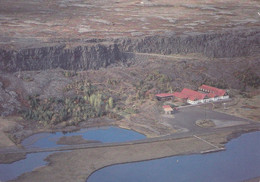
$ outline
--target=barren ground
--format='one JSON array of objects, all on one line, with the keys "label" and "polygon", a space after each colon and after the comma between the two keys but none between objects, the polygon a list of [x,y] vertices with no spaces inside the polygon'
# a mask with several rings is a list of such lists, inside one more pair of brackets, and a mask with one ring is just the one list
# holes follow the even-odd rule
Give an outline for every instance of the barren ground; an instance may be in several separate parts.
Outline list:
[{"label": "barren ground", "polygon": [[5,119],[1,117],[0,118],[0,135],[1,139],[0,144],[0,148],[6,147],[15,146],[15,143],[7,137],[7,135],[8,134],[4,133],[12,128],[14,128],[16,124],[17,123],[11,120]]},{"label": "barren ground", "polygon": [[254,95],[249,98],[244,98],[241,96],[237,95],[237,96],[230,104],[226,104],[225,108],[222,104],[222,107],[216,107],[216,110],[220,112],[229,113],[227,114],[235,115],[239,117],[246,118],[253,120],[257,122],[260,122],[260,117],[259,115],[260,111],[259,102],[260,104],[260,99],[259,90],[257,91],[252,94]]},{"label": "barren ground", "polygon": [[176,34],[183,33],[209,32],[214,31],[237,28],[247,28],[259,26],[259,17],[258,13],[260,5],[258,0],[240,0],[242,1],[230,0],[223,1],[217,0],[208,1],[194,0],[182,0],[184,1],[172,0],[110,0],[87,1],[79,0],[75,1],[55,0],[43,1],[23,0],[19,1],[11,0],[2,0],[0,8],[0,40],[1,46],[12,48],[19,47],[34,47],[43,43],[51,43],[69,41],[73,44],[82,44],[86,40],[93,38],[104,39],[104,38],[135,37],[163,34],[171,32],[175,32]]}]

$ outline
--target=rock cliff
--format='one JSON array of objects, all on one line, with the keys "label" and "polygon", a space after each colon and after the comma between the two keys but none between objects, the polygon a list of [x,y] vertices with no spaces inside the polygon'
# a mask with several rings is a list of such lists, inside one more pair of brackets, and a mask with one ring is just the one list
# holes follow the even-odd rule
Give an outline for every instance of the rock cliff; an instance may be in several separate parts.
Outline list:
[{"label": "rock cliff", "polygon": [[78,47],[68,48],[67,49],[65,45],[61,45],[48,47],[32,48],[19,50],[0,50],[0,68],[1,70],[10,72],[22,70],[44,70],[48,69],[59,68],[71,70],[80,70],[97,69],[101,67],[105,67],[109,65],[114,63],[120,59],[120,53],[116,44],[104,45],[98,44],[94,44],[96,45],[76,46]]},{"label": "rock cliff", "polygon": [[179,35],[154,36],[146,37],[142,39],[127,39],[123,40],[120,44],[123,51],[132,52],[157,53],[158,54],[168,54],[191,53],[201,53],[209,57],[214,57],[218,58],[227,57],[232,57],[247,56],[256,52],[259,51],[260,39],[260,32],[259,28],[254,30],[234,31],[215,33],[203,33],[205,34],[195,33]]},{"label": "rock cliff", "polygon": [[94,43],[86,43],[79,46],[73,46],[69,48],[64,44],[53,46],[46,46],[38,48],[30,48],[18,50],[12,50],[0,49],[0,70],[5,71],[12,72],[20,70],[43,70],[55,68],[59,68],[71,70],[80,70],[97,69],[108,66],[115,63],[127,61],[127,56],[125,56],[124,52],[138,52],[145,53],[168,54],[191,53],[201,53],[209,57],[230,57],[247,56],[256,52],[259,50],[260,40],[260,29],[254,29],[252,30],[246,30],[212,33],[207,33],[201,34],[197,33],[177,35],[173,33],[157,36],[149,36],[141,38],[136,38],[116,39],[109,43],[104,43],[100,42]]}]

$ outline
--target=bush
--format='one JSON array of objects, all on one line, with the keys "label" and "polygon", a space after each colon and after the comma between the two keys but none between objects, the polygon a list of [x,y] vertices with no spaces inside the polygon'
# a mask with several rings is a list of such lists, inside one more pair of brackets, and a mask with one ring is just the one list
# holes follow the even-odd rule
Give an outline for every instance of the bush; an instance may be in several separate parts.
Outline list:
[{"label": "bush", "polygon": [[70,77],[77,76],[78,75],[76,71],[63,71],[63,75],[66,77]]}]

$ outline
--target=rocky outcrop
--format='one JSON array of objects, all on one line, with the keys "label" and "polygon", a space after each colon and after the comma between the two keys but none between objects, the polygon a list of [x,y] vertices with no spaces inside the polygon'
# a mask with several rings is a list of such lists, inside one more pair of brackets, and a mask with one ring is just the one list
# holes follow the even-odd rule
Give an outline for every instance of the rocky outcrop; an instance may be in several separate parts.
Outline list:
[{"label": "rocky outcrop", "polygon": [[142,38],[136,38],[118,39],[111,43],[98,42],[86,43],[80,46],[69,48],[67,48],[65,44],[55,46],[36,48],[31,48],[19,50],[0,50],[0,70],[11,72],[21,70],[41,70],[57,68],[72,70],[79,70],[98,69],[102,67],[106,67],[112,64],[126,62],[129,57],[124,54],[124,52],[138,52],[145,53],[168,54],[191,53],[201,53],[209,57],[229,57],[246,56],[254,53],[259,50],[260,40],[260,29],[256,29],[252,30],[245,30],[214,33],[194,33],[178,35],[174,34],[175,33],[158,36],[150,36]]},{"label": "rocky outcrop", "polygon": [[18,102],[18,97],[17,93],[11,90],[5,89],[2,82],[0,82],[0,116],[7,116],[12,113],[13,113],[18,109],[19,109],[21,105],[19,101]]}]

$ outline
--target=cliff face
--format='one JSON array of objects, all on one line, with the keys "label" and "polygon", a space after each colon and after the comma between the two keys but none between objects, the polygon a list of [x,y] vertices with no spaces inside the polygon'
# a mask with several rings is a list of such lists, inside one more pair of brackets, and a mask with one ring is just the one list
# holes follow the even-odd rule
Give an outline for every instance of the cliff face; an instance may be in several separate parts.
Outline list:
[{"label": "cliff face", "polygon": [[209,57],[214,57],[218,58],[225,57],[231,57],[246,56],[258,51],[259,51],[260,39],[260,30],[246,30],[248,31],[215,33],[205,34],[196,34],[184,35],[176,36],[178,35],[166,36],[154,36],[146,37],[142,39],[128,39],[121,41],[122,49],[123,51],[132,52],[155,53],[162,54],[194,53],[201,53]]},{"label": "cliff face", "polygon": [[114,43],[106,44],[99,43],[69,48],[64,45],[37,48],[23,49],[18,51],[12,50],[0,50],[0,70],[11,72],[21,70],[42,70],[55,68],[72,69],[79,70],[98,69],[119,62],[123,62],[127,59],[124,54],[124,52],[135,52],[148,53],[167,54],[190,53],[201,53],[209,57],[229,57],[246,56],[256,52],[259,50],[260,40],[260,30],[247,30],[245,31],[227,32],[219,33],[197,34],[176,35],[174,34],[162,36],[151,36],[142,38],[130,39],[119,39],[114,41]]},{"label": "cliff face", "polygon": [[0,70],[8,71],[11,72],[21,70],[42,70],[56,68],[83,70],[93,69],[97,69],[101,67],[105,67],[119,60],[121,56],[116,44],[107,45],[95,44],[97,45],[85,46],[79,46],[74,48],[68,49],[63,45],[59,46],[47,47],[35,48],[25,49],[18,51],[14,51],[0,50]]}]

